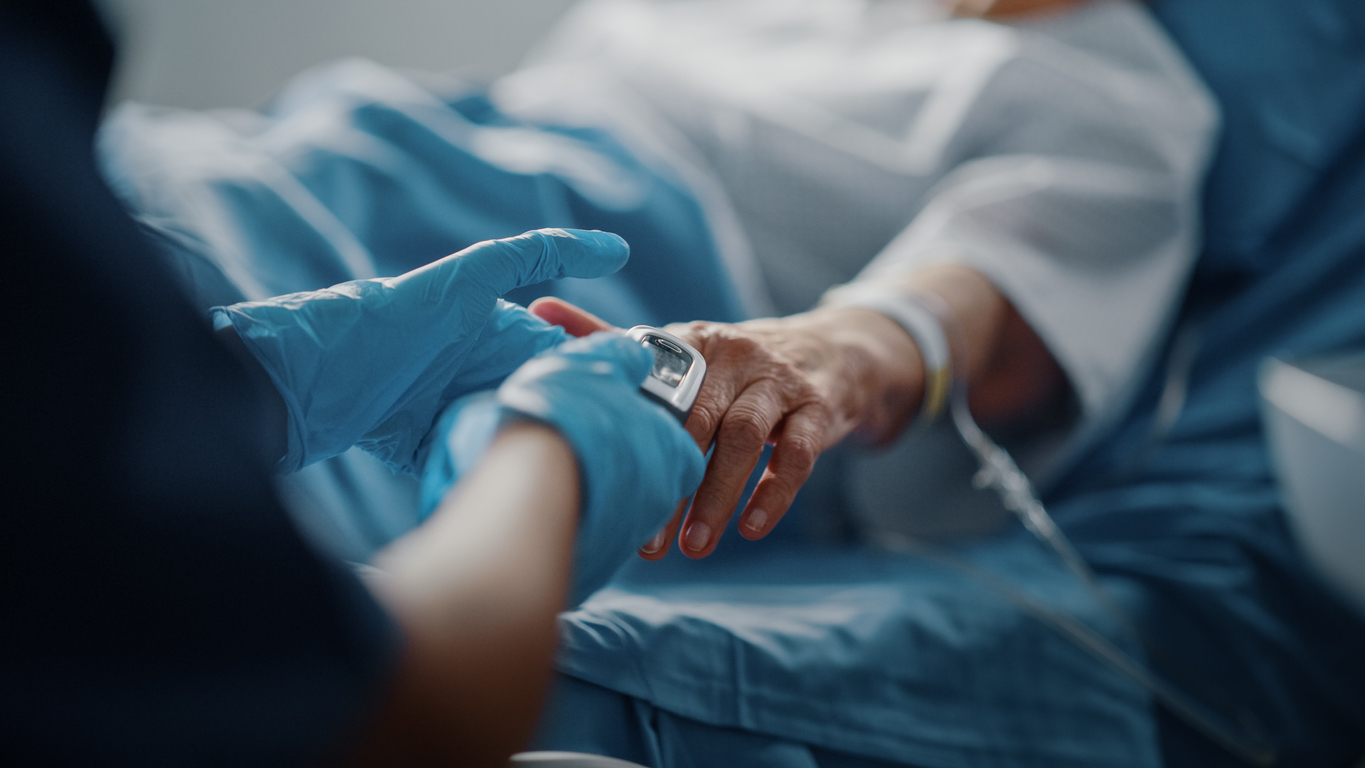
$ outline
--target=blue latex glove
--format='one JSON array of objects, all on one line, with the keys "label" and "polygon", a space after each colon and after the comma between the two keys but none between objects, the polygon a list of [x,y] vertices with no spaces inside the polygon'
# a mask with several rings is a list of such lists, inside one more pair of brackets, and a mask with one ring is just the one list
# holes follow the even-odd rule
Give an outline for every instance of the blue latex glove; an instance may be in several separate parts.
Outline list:
[{"label": "blue latex glove", "polygon": [[680,500],[693,493],[704,475],[705,460],[693,439],[671,414],[638,391],[652,365],[652,356],[643,346],[618,333],[598,333],[586,338],[572,340],[524,364],[495,391],[471,395],[450,406],[432,431],[433,443],[423,472],[422,511],[428,515],[459,477],[474,467],[502,425],[514,419],[531,419],[553,427],[572,445],[578,464],[583,494],[570,599],[576,605],[607,582],[620,566],[667,523]]},{"label": "blue latex glove", "polygon": [[359,445],[398,471],[414,472],[419,447],[443,407],[466,393],[493,386],[530,357],[565,340],[565,333],[498,297],[515,288],[565,276],[595,277],[613,273],[625,263],[630,250],[622,238],[602,232],[544,229],[505,239],[484,242],[395,278],[352,281],[325,290],[291,294],[259,302],[247,302],[212,309],[216,328],[231,324],[280,391],[288,411],[288,447],[277,468],[286,473]]}]

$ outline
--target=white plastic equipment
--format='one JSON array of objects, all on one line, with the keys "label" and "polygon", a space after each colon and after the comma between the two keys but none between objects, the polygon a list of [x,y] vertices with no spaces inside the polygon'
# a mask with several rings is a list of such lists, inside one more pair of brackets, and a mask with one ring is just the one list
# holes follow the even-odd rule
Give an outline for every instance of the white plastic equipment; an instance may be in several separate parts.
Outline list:
[{"label": "white plastic equipment", "polygon": [[1300,544],[1327,580],[1365,615],[1365,352],[1352,355],[1289,363],[1273,359],[1266,362],[1261,371],[1260,386],[1267,440],[1272,450],[1287,512]]}]

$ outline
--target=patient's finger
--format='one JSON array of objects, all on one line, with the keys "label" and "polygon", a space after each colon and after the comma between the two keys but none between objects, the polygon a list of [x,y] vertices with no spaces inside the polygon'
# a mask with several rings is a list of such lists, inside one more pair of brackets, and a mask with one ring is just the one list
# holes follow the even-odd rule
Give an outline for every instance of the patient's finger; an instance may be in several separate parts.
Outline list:
[{"label": "patient's finger", "polygon": [[701,352],[707,363],[708,369],[707,375],[694,403],[692,414],[685,426],[703,452],[709,450],[724,419],[741,392],[756,382],[776,378],[764,353],[752,339],[734,333],[734,328],[717,326],[707,323],[695,323],[687,326],[670,326],[669,330],[685,339]]},{"label": "patient's finger", "polygon": [[714,547],[739,502],[750,475],[760,459],[769,437],[783,416],[780,393],[770,381],[761,381],[747,389],[729,406],[716,433],[716,446],[704,480],[695,495],[692,508],[684,522],[680,544],[685,555],[696,558],[707,556]]},{"label": "patient's finger", "polygon": [[684,426],[703,452],[709,452],[717,430],[722,420],[739,391],[746,382],[735,378],[733,374],[735,368],[716,368],[708,361],[708,374],[694,402],[692,412]]},{"label": "patient's finger", "polygon": [[639,550],[639,556],[646,560],[656,561],[665,557],[669,550],[669,546],[677,533],[690,499],[685,499],[680,502],[674,515],[666,526],[649,542]]},{"label": "patient's finger", "polygon": [[782,427],[767,468],[755,489],[740,519],[739,530],[743,537],[753,540],[761,538],[773,529],[793,503],[798,491],[809,477],[824,446],[826,428],[829,422],[829,415],[821,404],[812,404],[789,415]]},{"label": "patient's finger", "polygon": [[577,337],[587,336],[596,332],[615,329],[612,325],[580,307],[556,297],[543,297],[532,302],[528,308],[531,313],[551,324],[562,327],[571,335]]}]

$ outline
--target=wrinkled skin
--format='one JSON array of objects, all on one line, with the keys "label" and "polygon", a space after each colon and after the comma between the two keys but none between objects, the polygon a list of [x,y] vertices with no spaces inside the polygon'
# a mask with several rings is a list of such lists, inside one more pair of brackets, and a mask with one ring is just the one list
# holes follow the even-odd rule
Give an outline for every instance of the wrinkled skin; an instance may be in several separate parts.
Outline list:
[{"label": "wrinkled skin", "polygon": [[[766,444],[774,445],[771,459],[740,517],[739,532],[749,540],[765,537],[786,512],[822,452],[849,437],[872,445],[892,440],[919,409],[924,387],[923,361],[913,340],[895,322],[872,310],[849,307],[822,307],[807,313],[731,324],[702,322],[669,325],[666,329],[693,345],[707,361],[707,375],[686,428],[703,450],[716,446],[703,481],[688,507],[684,501],[666,528],[640,551],[646,559],[661,559],[675,535],[684,554],[699,559],[712,553]],[[950,308],[967,343],[965,370],[973,385],[973,413],[989,422],[1006,419],[1056,399],[1066,391],[1066,379],[1044,345],[989,280],[968,268],[951,266],[922,271],[905,284],[908,289],[932,291]],[[577,336],[611,327],[591,314],[559,299],[542,299],[532,305],[531,312]]]},{"label": "wrinkled skin", "polygon": [[[670,326],[668,330],[690,342],[708,362],[708,384],[699,395],[687,427],[700,446],[716,445],[705,480],[696,494],[680,541],[684,553],[699,558],[712,551],[766,445],[773,445],[772,457],[742,514],[739,530],[746,538],[757,539],[769,533],[789,507],[822,452],[853,434],[871,443],[892,437],[892,426],[904,422],[918,404],[922,385],[921,363],[909,337],[900,339],[901,360],[879,359],[879,350],[858,340],[859,328],[884,324],[891,337],[901,331],[878,314],[859,309],[828,309],[777,319],[761,319],[733,325],[701,322]],[[666,544],[680,521],[675,519],[654,544]],[[889,375],[898,378],[900,387],[879,380]],[[883,402],[874,401],[882,392],[890,394]]]}]

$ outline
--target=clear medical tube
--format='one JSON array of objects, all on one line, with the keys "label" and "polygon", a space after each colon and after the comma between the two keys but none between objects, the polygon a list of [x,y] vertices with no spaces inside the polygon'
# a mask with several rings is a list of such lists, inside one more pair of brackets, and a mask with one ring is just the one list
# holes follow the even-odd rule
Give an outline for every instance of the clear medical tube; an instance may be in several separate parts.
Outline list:
[{"label": "clear medical tube", "polygon": [[[874,542],[882,548],[931,560],[976,580],[1101,662],[1137,684],[1176,717],[1248,764],[1270,767],[1277,762],[1278,750],[1249,710],[1241,706],[1233,717],[1222,717],[1085,624],[1042,603],[989,572],[964,559],[903,535],[883,534]],[[961,361],[965,359],[965,342],[943,300],[934,294],[916,294],[916,298],[937,317],[948,340],[953,376],[949,409],[956,429],[981,466],[973,481],[977,488],[994,490],[1006,508],[1018,517],[1027,530],[1052,550],[1126,633],[1141,645],[1144,639],[1135,621],[1103,587],[1088,564],[1049,515],[1030,482],[1007,451],[994,442],[976,423],[968,407],[967,384]]]}]

